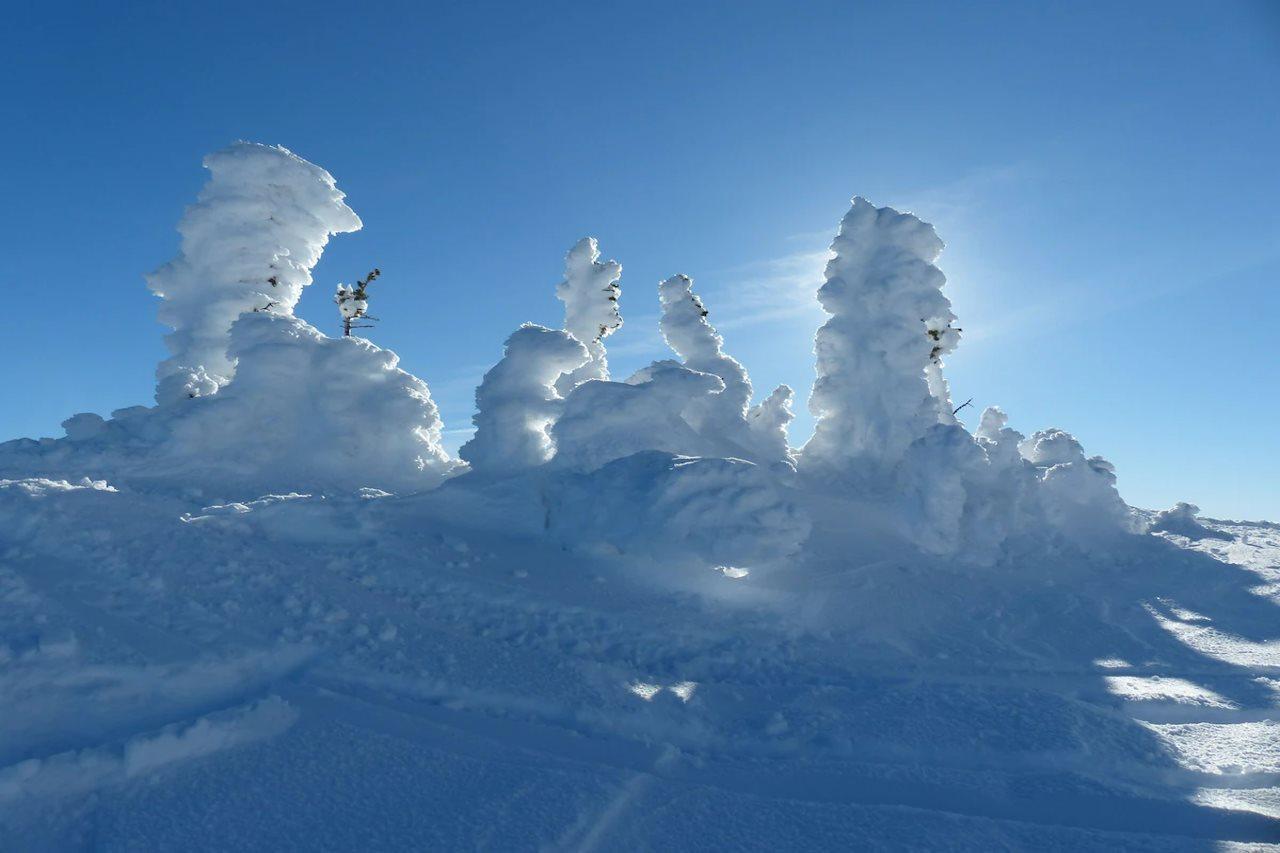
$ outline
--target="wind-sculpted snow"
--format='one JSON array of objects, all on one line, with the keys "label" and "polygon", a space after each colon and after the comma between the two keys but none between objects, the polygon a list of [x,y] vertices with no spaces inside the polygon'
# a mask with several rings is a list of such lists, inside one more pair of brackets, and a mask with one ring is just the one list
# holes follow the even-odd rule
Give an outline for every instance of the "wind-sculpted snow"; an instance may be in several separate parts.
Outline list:
[{"label": "wind-sculpted snow", "polygon": [[708,313],[702,301],[692,290],[692,278],[678,274],[659,284],[659,299],[662,310],[660,328],[667,343],[689,369],[718,376],[724,383],[724,390],[693,397],[681,414],[696,432],[721,443],[720,455],[740,456],[764,463],[792,460],[785,433],[791,419],[790,406],[791,389],[781,385],[761,406],[748,410],[753,391],[747,371],[740,362],[723,352],[723,339],[707,319]]},{"label": "wind-sculpted snow", "polygon": [[624,383],[594,380],[576,386],[564,402],[563,409],[552,430],[556,453],[554,464],[558,467],[592,470],[612,461],[647,449],[694,456],[714,456],[721,447],[689,425],[682,415],[690,403],[720,393],[725,384],[715,375],[688,369],[672,361],[655,362],[631,377]]},{"label": "wind-sculpted snow", "polygon": [[229,328],[242,313],[259,309],[290,316],[330,236],[360,229],[363,223],[345,203],[330,174],[281,147],[240,142],[206,157],[204,164],[211,174],[196,203],[188,208],[178,228],[182,238],[180,255],[147,277],[149,288],[162,299],[158,319],[174,330],[165,339],[171,355],[157,367],[157,401],[165,405],[188,398],[213,394],[235,375],[235,358],[227,353]]},{"label": "wind-sculpted snow", "polygon": [[115,412],[110,420],[79,415],[69,421],[68,437],[61,440],[21,440],[0,445],[0,469],[61,476],[83,470],[129,485],[238,496],[296,489],[347,489],[369,486],[412,491],[434,487],[457,466],[441,447],[441,420],[424,382],[398,368],[398,356],[359,338],[329,338],[297,318],[262,312],[243,314],[230,331],[228,353],[241,364],[234,379],[217,394],[153,408],[137,407]]},{"label": "wind-sculpted snow", "polygon": [[1279,838],[1280,538],[1275,525],[1201,520],[1189,503],[1158,514],[1142,536],[1117,490],[1114,469],[1062,429],[1020,434],[1001,410],[988,407],[972,435],[953,413],[942,364],[959,339],[936,260],[943,244],[921,219],[857,199],[843,222],[818,297],[832,317],[817,334],[816,435],[798,455],[787,444],[792,392],[783,385],[754,407],[748,369],[731,357],[685,275],[659,285],[660,330],[682,361],[658,361],[611,382],[602,341],[616,327],[619,267],[585,239],[565,259],[565,330],[522,325],[476,391],[475,434],[454,461],[441,448],[442,423],[424,382],[400,369],[396,355],[360,337],[331,338],[290,314],[328,235],[359,226],[328,174],[280,149],[239,144],[208,159],[213,178],[183,222],[183,255],[151,278],[173,332],[157,405],[69,416],[64,437],[0,444],[0,848],[22,850],[143,849],[758,849],[1147,850],[1258,849]]},{"label": "wind-sculpted snow", "polygon": [[817,374],[809,406],[817,421],[814,434],[804,449],[801,466],[819,475],[883,476],[899,462],[912,442],[924,436],[933,424],[954,422],[941,373],[941,357],[955,348],[959,334],[948,299],[941,292],[946,278],[934,263],[944,246],[932,227],[912,215],[874,206],[864,198],[855,198],[831,247],[834,255],[828,264],[817,299],[832,317],[816,334]]},{"label": "wind-sculpted snow", "polygon": [[1078,542],[1110,541],[1117,533],[1133,528],[1133,521],[1130,511],[1117,491],[1114,467],[1100,456],[1086,458],[1082,446],[1074,437],[1062,430],[1052,429],[1035,433],[1019,445],[1020,454],[1038,471],[1038,497],[1046,519],[1050,525]]},{"label": "wind-sculpted snow", "polygon": [[590,354],[580,341],[568,333],[527,323],[507,339],[502,360],[486,373],[476,393],[477,412],[473,419],[476,429],[474,437],[461,448],[459,454],[478,473],[507,475],[533,468],[550,460],[555,453],[550,431],[561,411],[563,399],[556,389],[556,383],[561,374],[570,373],[589,361]]},{"label": "wind-sculpted snow", "polygon": [[555,382],[558,393],[565,397],[576,385],[589,379],[610,379],[604,340],[624,324],[617,304],[622,291],[617,282],[622,274],[622,266],[614,260],[601,261],[596,238],[584,237],[568,252],[565,261],[565,278],[556,288],[556,295],[565,305],[565,330],[585,345],[590,356],[590,361],[565,373]]},{"label": "wind-sculpted snow", "polygon": [[1199,506],[1185,502],[1178,502],[1172,508],[1158,512],[1153,519],[1149,528],[1151,532],[1167,533],[1185,537],[1193,541],[1208,538],[1231,538],[1226,535],[1207,527],[1196,518],[1200,512]]},{"label": "wind-sculpted snow", "polygon": [[591,473],[560,480],[550,487],[549,530],[568,546],[596,553],[637,554],[653,558],[674,557],[701,560],[708,568],[718,565],[758,565],[795,554],[809,533],[809,521],[781,491],[767,471],[751,463],[737,459],[693,458],[657,451],[643,451],[617,459]]}]

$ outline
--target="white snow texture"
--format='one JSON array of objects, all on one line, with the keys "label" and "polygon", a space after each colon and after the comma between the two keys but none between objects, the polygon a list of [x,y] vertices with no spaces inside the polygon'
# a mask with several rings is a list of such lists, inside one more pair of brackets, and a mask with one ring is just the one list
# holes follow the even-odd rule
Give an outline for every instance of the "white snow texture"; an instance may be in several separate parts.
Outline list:
[{"label": "white snow texture", "polygon": [[1275,525],[1204,520],[1184,502],[1151,518],[1121,500],[1113,467],[1060,428],[1021,434],[992,406],[972,434],[954,413],[944,363],[961,338],[938,264],[943,242],[921,218],[856,198],[840,226],[817,298],[830,317],[816,335],[815,434],[802,449],[789,446],[792,390],[784,385],[760,398],[685,274],[658,283],[661,334],[675,355],[613,380],[605,343],[620,324],[621,266],[585,237],[570,250],[556,295],[565,307],[564,329],[520,325],[476,390],[475,435],[451,458],[427,383],[399,367],[397,355],[361,337],[329,337],[292,313],[330,236],[361,228],[329,173],[281,148],[240,142],[205,159],[211,178],[182,220],[180,254],[151,276],[170,355],[158,368],[157,405],[69,416],[63,437],[0,443],[0,849],[153,849],[655,849],[1256,850],[1279,837],[1280,541]]}]

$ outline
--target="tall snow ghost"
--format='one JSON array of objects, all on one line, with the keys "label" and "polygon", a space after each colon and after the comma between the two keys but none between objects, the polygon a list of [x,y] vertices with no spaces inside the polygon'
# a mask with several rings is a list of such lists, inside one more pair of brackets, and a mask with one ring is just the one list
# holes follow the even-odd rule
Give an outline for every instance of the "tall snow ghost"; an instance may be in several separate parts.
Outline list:
[{"label": "tall snow ghost", "polygon": [[816,335],[817,375],[809,406],[817,421],[813,437],[804,448],[801,463],[806,470],[878,476],[892,469],[903,457],[908,447],[937,423],[954,424],[949,396],[942,374],[942,357],[957,345],[959,334],[949,300],[941,293],[946,278],[934,263],[944,246],[932,226],[909,214],[877,207],[859,196],[841,224],[818,296],[823,309],[833,315]]},{"label": "tall snow ghost", "polygon": [[278,146],[238,142],[203,159],[212,176],[180,221],[181,248],[177,257],[147,277],[149,288],[162,299],[158,319],[173,329],[165,341],[171,355],[157,367],[157,401],[163,405],[183,399],[211,394],[230,381],[236,366],[227,353],[230,326],[241,314],[257,309],[290,316],[331,234],[360,230],[362,224],[327,171]]},{"label": "tall snow ghost", "polygon": [[478,473],[509,474],[540,465],[550,460],[555,453],[550,430],[560,413],[564,398],[555,389],[556,380],[563,374],[574,371],[590,361],[590,354],[579,340],[565,332],[527,323],[507,339],[503,358],[486,373],[476,393],[475,436],[460,448],[459,454]]},{"label": "tall snow ghost", "polygon": [[781,386],[759,406],[748,409],[753,392],[749,376],[743,365],[723,351],[723,338],[707,320],[708,313],[702,301],[692,290],[693,280],[687,275],[675,275],[658,285],[661,310],[660,329],[667,343],[682,359],[686,368],[719,377],[725,383],[722,391],[693,398],[682,414],[699,434],[717,437],[734,445],[726,450],[727,455],[739,455],[763,462],[790,460],[786,429],[793,416],[790,410],[792,394],[790,387]]},{"label": "tall snow ghost", "polygon": [[610,379],[603,340],[624,324],[617,305],[621,290],[618,283],[623,268],[616,260],[601,261],[597,239],[585,236],[567,253],[565,261],[565,279],[556,287],[556,295],[565,305],[565,330],[585,345],[590,355],[590,361],[560,378],[556,384],[557,392],[564,397],[575,386],[591,379]]}]

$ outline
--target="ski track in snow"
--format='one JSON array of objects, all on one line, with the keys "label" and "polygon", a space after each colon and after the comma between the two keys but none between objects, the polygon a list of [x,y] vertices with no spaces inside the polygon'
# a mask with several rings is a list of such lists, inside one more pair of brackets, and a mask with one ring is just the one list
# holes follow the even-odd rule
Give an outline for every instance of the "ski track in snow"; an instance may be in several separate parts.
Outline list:
[{"label": "ski track in snow", "polygon": [[[7,713],[0,731],[0,833],[6,849],[251,849],[474,846],[556,849],[947,847],[955,849],[1203,849],[1212,840],[1255,846],[1280,839],[1280,658],[1274,592],[1280,576],[1280,531],[1265,526],[1216,524],[1233,539],[1149,538],[1094,571],[1027,565],[968,570],[876,559],[844,572],[817,564],[782,568],[811,578],[804,594],[790,594],[764,570],[733,581],[708,566],[638,566],[623,558],[587,559],[529,539],[484,537],[423,510],[420,499],[270,501],[184,523],[177,500],[88,489],[21,499],[38,524],[0,549],[1,696]],[[308,532],[326,512],[345,514],[362,536],[337,544]]]}]

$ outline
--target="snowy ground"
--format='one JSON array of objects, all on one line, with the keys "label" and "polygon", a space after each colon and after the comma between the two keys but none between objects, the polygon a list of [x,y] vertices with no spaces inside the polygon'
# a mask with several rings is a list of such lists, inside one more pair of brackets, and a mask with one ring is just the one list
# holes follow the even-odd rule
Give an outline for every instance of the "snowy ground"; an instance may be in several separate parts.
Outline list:
[{"label": "snowy ground", "polygon": [[737,849],[1194,850],[1280,841],[1280,527],[1209,522],[1223,538],[1141,535],[1094,561],[1043,556],[982,569],[893,558],[902,549],[861,532],[811,543],[804,558],[739,573],[700,563],[568,554],[538,536],[477,534],[465,480],[422,495],[280,496],[203,508],[200,501],[49,481],[0,481],[0,846],[5,850]]},{"label": "snowy ground", "polygon": [[400,369],[395,354],[359,337],[330,338],[291,313],[329,237],[361,227],[329,173],[281,148],[240,142],[205,158],[211,179],[180,222],[181,252],[149,278],[169,333],[154,406],[68,417],[65,437],[0,443],[0,852],[69,850],[710,849],[1200,850],[1280,844],[1280,526],[1202,522],[1193,504],[1135,516],[1117,493],[1114,468],[1059,428],[1021,435],[996,406],[985,409],[975,434],[958,421],[942,368],[961,338],[937,261],[943,242],[922,219],[857,198],[840,224],[817,297],[830,317],[815,336],[814,437],[800,449],[789,444],[790,387],[758,396],[685,275],[659,285],[660,329],[676,357],[612,380],[604,340],[620,325],[621,267],[585,238],[565,258],[565,330],[523,324],[478,386],[474,437],[451,457],[426,382]]}]

